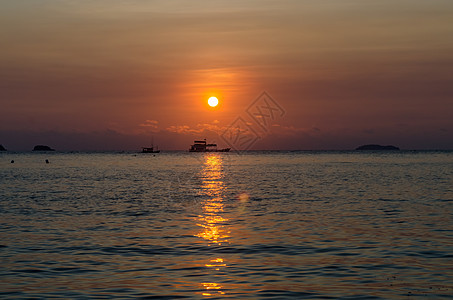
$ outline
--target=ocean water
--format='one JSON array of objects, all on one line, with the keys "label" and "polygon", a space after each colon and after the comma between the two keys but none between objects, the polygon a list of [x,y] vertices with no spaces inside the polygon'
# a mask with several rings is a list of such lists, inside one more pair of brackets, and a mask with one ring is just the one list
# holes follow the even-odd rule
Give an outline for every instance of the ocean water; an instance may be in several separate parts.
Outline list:
[{"label": "ocean water", "polygon": [[247,299],[350,299],[453,298],[453,152],[287,152],[201,153],[174,152],[156,154],[112,153],[0,153],[0,298],[80,298],[217,299],[228,298]]}]

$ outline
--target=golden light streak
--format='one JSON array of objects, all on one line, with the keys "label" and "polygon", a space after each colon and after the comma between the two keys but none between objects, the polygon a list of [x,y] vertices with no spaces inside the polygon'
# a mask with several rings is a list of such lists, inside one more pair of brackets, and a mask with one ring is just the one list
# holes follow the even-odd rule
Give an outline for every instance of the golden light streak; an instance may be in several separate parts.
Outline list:
[{"label": "golden light streak", "polygon": [[[230,230],[223,224],[229,220],[222,215],[224,210],[223,197],[224,186],[223,184],[222,157],[214,153],[205,156],[205,164],[201,174],[202,180],[202,188],[205,195],[209,197],[204,203],[201,214],[197,217],[197,225],[203,229],[195,236],[202,238],[210,244],[221,245],[228,242]],[[226,294],[221,290],[223,285],[212,282],[203,282],[202,285],[206,291],[201,294],[204,296],[212,296],[213,294],[222,295]],[[214,271],[221,271],[219,270],[228,266],[222,257],[217,257],[209,260],[204,266]]]}]

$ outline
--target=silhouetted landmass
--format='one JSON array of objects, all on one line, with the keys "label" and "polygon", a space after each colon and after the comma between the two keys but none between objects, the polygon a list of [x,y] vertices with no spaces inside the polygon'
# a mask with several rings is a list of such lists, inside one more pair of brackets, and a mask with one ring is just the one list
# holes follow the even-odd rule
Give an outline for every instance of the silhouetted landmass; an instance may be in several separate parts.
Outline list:
[{"label": "silhouetted landmass", "polygon": [[7,149],[3,147],[4,146],[0,144],[0,151],[7,151]]},{"label": "silhouetted landmass", "polygon": [[399,148],[391,145],[384,146],[375,144],[371,144],[367,145],[363,145],[356,148],[355,150],[386,150],[384,151],[391,150],[400,150]]},{"label": "silhouetted landmass", "polygon": [[33,150],[34,151],[54,151],[56,150],[49,147],[50,146],[42,145],[36,145]]}]

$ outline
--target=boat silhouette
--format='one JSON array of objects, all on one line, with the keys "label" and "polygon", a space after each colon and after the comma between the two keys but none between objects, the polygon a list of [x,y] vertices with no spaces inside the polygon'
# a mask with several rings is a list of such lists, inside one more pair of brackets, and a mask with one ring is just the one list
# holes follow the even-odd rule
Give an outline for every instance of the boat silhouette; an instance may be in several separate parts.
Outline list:
[{"label": "boat silhouette", "polygon": [[202,140],[196,140],[195,139],[194,144],[192,144],[189,150],[189,152],[229,152],[231,148],[227,148],[219,149],[217,148],[217,144],[208,144],[206,141],[206,139]]},{"label": "boat silhouette", "polygon": [[160,151],[156,145],[156,149],[154,149],[153,140],[153,138],[151,142],[151,147],[142,147],[142,153],[159,153]]},{"label": "boat silhouette", "polygon": [[160,153],[160,149],[159,151],[158,149],[154,150],[154,147],[142,147],[142,153]]}]

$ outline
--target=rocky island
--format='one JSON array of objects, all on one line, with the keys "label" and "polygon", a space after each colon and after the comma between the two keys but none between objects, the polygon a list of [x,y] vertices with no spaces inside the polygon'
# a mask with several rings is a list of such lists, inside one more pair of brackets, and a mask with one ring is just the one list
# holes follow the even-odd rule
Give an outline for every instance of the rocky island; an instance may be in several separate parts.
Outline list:
[{"label": "rocky island", "polygon": [[363,145],[356,148],[355,150],[365,150],[380,151],[399,150],[400,150],[398,147],[391,145],[384,146],[375,144],[370,144],[366,145]]},{"label": "rocky island", "polygon": [[49,147],[50,146],[42,145],[36,145],[33,150],[34,151],[54,151],[56,150]]},{"label": "rocky island", "polygon": [[7,151],[7,149],[3,147],[4,146],[0,144],[0,151]]}]

